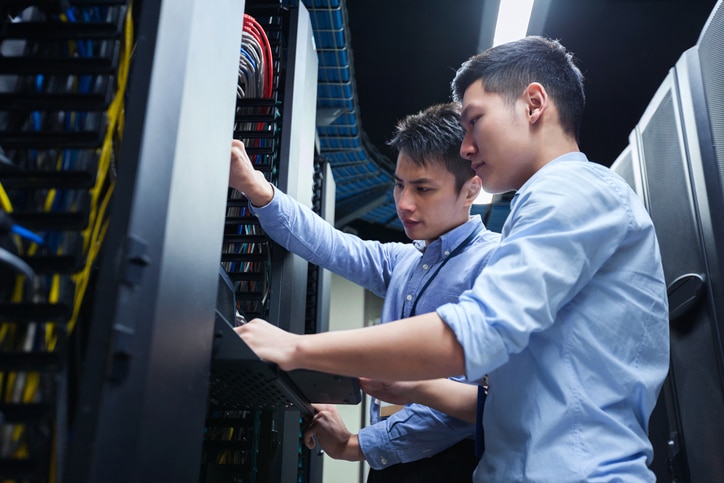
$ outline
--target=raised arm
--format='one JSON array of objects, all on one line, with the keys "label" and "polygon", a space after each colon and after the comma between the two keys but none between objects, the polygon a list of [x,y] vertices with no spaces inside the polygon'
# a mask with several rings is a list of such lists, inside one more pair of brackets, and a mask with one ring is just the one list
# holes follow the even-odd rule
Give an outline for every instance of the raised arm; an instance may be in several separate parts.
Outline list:
[{"label": "raised arm", "polygon": [[364,240],[351,234],[340,231],[309,208],[270,184],[262,172],[255,169],[240,141],[233,140],[231,150],[229,185],[243,193],[249,201],[251,211],[257,218],[265,234],[284,248],[310,262],[327,269],[363,287],[381,297],[385,295],[393,271],[402,258],[419,252],[411,245],[396,243],[382,243],[372,240]]}]

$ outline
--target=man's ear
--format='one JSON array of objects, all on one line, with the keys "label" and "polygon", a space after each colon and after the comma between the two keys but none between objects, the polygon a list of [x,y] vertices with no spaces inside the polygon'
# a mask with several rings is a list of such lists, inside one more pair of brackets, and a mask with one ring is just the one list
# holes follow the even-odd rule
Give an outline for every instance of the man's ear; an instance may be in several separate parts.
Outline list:
[{"label": "man's ear", "polygon": [[465,197],[465,205],[468,206],[472,205],[477,198],[482,189],[482,182],[480,178],[476,175],[469,179],[465,184],[461,190]]},{"label": "man's ear", "polygon": [[535,124],[541,117],[547,108],[548,106],[549,100],[547,92],[541,84],[537,82],[533,82],[527,87],[523,96],[525,101],[527,104],[527,113],[528,119],[531,124]]}]

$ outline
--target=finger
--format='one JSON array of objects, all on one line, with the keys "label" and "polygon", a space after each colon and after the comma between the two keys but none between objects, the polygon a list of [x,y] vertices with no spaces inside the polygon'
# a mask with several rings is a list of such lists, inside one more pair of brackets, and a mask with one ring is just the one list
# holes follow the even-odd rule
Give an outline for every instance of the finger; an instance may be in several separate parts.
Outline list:
[{"label": "finger", "polygon": [[312,405],[316,411],[317,414],[323,411],[332,411],[335,409],[335,405],[330,404],[318,403],[316,404],[312,404]]},{"label": "finger", "polygon": [[316,446],[315,434],[311,428],[313,424],[313,421],[303,433],[303,440],[305,445],[308,449],[312,449]]},{"label": "finger", "polygon": [[316,445],[316,442],[314,438],[314,434],[312,433],[305,433],[304,438],[304,442],[305,446],[309,449],[313,449]]},{"label": "finger", "polygon": [[243,144],[236,140],[233,140],[232,143],[231,150],[233,154],[240,155],[243,148]]},{"label": "finger", "polygon": [[301,428],[304,433],[308,432],[312,427],[316,421],[316,414],[313,416],[306,416],[303,421],[301,425]]}]

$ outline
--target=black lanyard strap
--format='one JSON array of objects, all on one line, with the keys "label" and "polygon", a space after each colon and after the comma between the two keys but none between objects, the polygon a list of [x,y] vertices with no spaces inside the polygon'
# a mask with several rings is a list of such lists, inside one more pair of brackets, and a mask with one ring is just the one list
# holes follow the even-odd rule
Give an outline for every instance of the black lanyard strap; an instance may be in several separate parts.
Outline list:
[{"label": "black lanyard strap", "polygon": [[[413,303],[410,313],[408,317],[414,316],[415,314],[417,304],[421,297],[432,281],[438,274],[445,264],[451,259],[461,253],[470,242],[474,239],[477,234],[481,231],[482,227],[478,226],[472,233],[449,254],[442,262],[426,282],[418,293]],[[404,318],[404,303],[403,305],[401,318]]]}]

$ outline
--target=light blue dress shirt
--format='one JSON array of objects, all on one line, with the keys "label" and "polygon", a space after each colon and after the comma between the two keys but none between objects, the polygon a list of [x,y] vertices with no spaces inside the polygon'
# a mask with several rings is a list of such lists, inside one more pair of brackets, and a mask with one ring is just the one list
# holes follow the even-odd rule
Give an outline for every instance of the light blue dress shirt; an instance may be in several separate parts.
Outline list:
[{"label": "light blue dress shirt", "polygon": [[[416,314],[434,312],[437,307],[445,303],[457,301],[460,294],[470,288],[498,244],[501,235],[485,229],[479,216],[471,217],[469,221],[447,233],[425,248],[424,242],[406,243],[383,243],[365,240],[337,230],[310,210],[275,188],[274,199],[264,207],[252,207],[267,235],[290,251],[313,263],[328,269],[384,298],[381,322],[385,323],[409,316],[413,303],[417,299]],[[359,431],[359,443],[365,458],[373,469],[383,469],[393,464],[414,461],[431,456],[466,438],[475,437],[475,426],[421,405],[411,404],[384,420],[379,419],[379,406],[375,404],[372,409],[372,424]],[[441,270],[435,275],[436,269],[463,242],[477,231],[462,252],[447,261]],[[434,276],[419,298],[420,290]]]},{"label": "light blue dress shirt", "polygon": [[569,153],[547,164],[524,184],[511,203],[511,212],[503,228],[501,243],[472,289],[461,296],[459,304],[442,306],[437,312],[455,333],[464,350],[467,377],[473,381],[488,373],[490,388],[484,412],[485,452],[475,474],[475,481],[513,482],[518,481],[557,482],[654,482],[654,474],[646,467],[652,461],[652,448],[647,436],[648,421],[668,369],[669,351],[668,306],[659,248],[652,222],[639,199],[619,176],[603,166],[588,161],[583,153]]}]

